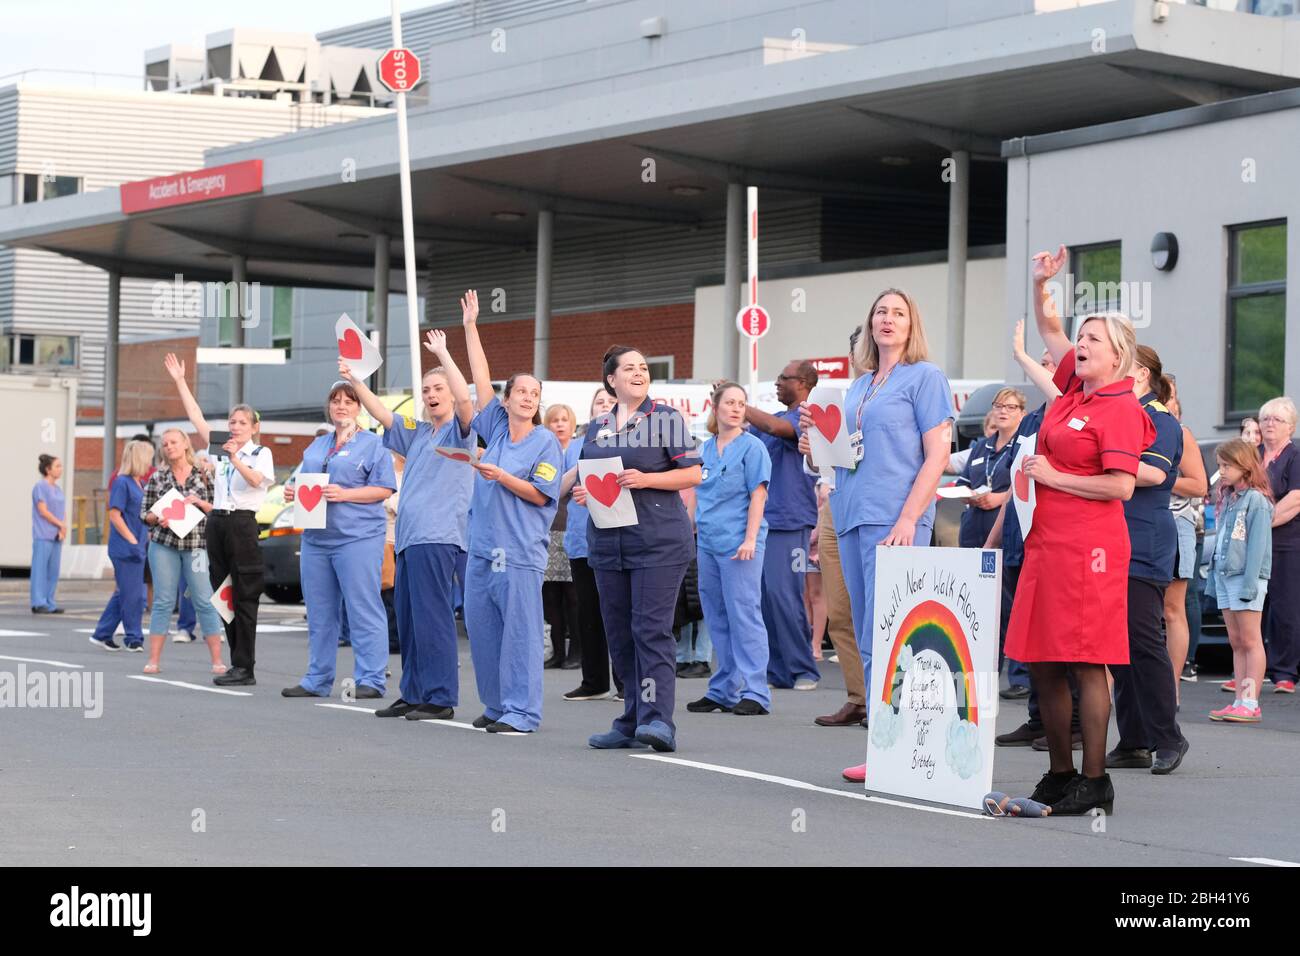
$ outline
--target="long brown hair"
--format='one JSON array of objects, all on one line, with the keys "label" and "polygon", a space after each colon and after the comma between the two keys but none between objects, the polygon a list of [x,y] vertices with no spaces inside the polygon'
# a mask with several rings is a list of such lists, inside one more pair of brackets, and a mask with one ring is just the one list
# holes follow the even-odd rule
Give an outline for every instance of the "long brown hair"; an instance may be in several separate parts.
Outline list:
[{"label": "long brown hair", "polygon": [[1161,404],[1168,405],[1173,395],[1173,388],[1169,379],[1164,373],[1162,363],[1156,351],[1147,345],[1137,345],[1135,353],[1135,363],[1140,365],[1148,371],[1150,376],[1150,387]]},{"label": "long brown hair", "polygon": [[[1240,438],[1228,440],[1217,447],[1215,454],[1218,460],[1239,469],[1244,473],[1246,489],[1258,490],[1268,501],[1273,501],[1272,488],[1265,468],[1256,448]],[[1219,483],[1217,499],[1221,505],[1230,491],[1237,491],[1236,486],[1231,486],[1221,479]]]},{"label": "long brown hair", "polygon": [[853,359],[864,371],[876,371],[879,367],[879,353],[872,329],[872,321],[875,309],[883,298],[894,294],[904,300],[909,312],[909,330],[907,343],[900,361],[906,365],[929,360],[928,345],[919,308],[912,296],[903,290],[890,287],[878,294],[867,313]]}]

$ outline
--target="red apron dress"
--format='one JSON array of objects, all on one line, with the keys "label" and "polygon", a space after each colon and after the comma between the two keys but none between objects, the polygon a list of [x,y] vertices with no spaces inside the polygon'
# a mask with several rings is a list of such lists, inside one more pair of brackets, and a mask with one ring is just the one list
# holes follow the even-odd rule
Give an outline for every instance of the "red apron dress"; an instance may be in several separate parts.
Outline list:
[{"label": "red apron dress", "polygon": [[[1101,664],[1129,664],[1127,602],[1130,543],[1122,500],[1090,500],[1037,483],[1032,527],[1025,540],[1025,557],[1010,618],[1005,647],[1006,657],[1025,662],[1071,662]],[[1058,472],[1089,477],[1116,470],[1136,475],[1141,454],[1155,439],[1154,427],[1132,393],[1133,379],[1125,378],[1084,396],[1082,381],[1074,375],[1074,351],[1066,354],[1053,379],[1063,394],[1049,407],[1038,435],[1037,449]]]}]

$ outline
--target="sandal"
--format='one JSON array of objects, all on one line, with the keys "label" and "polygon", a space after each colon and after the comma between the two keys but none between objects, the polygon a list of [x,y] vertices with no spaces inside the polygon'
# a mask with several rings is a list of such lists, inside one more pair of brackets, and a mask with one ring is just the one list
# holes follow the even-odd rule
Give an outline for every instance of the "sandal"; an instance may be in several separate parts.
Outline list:
[{"label": "sandal", "polygon": [[156,674],[160,672],[160,664],[152,662],[148,662],[143,669],[143,673],[148,674]]},{"label": "sandal", "polygon": [[227,670],[227,666],[224,663],[216,662],[211,665],[211,672],[216,675],[226,674]]}]

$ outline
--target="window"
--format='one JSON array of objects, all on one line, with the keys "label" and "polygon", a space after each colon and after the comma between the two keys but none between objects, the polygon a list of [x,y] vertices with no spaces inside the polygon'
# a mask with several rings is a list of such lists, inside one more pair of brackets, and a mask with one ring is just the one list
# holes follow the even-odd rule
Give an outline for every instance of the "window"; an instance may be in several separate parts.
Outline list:
[{"label": "window", "polygon": [[272,335],[271,348],[284,348],[286,359],[291,355],[293,320],[293,289],[276,287],[273,291],[272,304]]},{"label": "window", "polygon": [[665,381],[674,378],[674,356],[669,356],[646,357],[646,360],[652,381]]},{"label": "window", "polygon": [[5,366],[25,366],[39,368],[75,367],[77,363],[78,338],[74,336],[42,335],[15,333],[4,337]]},{"label": "window", "polygon": [[1226,392],[1226,417],[1231,420],[1255,414],[1264,402],[1283,393],[1284,369],[1286,267],[1286,222],[1280,221],[1231,227],[1229,239],[1229,275],[1227,305]]},{"label": "window", "polygon": [[76,194],[82,192],[83,179],[77,177],[25,173],[22,177],[22,203],[31,203]]},{"label": "window", "polygon": [[1123,310],[1124,298],[1121,283],[1121,242],[1072,247],[1070,253],[1071,287],[1066,290],[1066,310],[1070,318],[1068,330],[1073,337],[1076,319],[1093,312]]}]

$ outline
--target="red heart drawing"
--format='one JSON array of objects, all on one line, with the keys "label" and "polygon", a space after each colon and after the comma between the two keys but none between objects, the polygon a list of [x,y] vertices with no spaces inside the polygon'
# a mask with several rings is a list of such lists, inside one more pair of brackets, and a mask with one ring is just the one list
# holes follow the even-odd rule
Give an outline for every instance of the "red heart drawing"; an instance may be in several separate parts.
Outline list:
[{"label": "red heart drawing", "polygon": [[441,448],[436,448],[437,453],[444,457],[454,461],[469,463],[472,461],[471,457],[464,452],[458,451],[449,451]]},{"label": "red heart drawing", "polygon": [[343,338],[338,340],[339,352],[342,358],[352,360],[360,360],[363,356],[364,352],[361,338],[355,329],[346,329]]},{"label": "red heart drawing", "polygon": [[1021,501],[1028,502],[1029,498],[1030,480],[1023,470],[1023,467],[1018,467],[1015,472],[1014,476],[1015,494]]},{"label": "red heart drawing", "polygon": [[162,510],[162,516],[170,521],[179,521],[183,519],[186,513],[186,503],[184,499],[178,498]]},{"label": "red heart drawing", "polygon": [[815,426],[828,441],[833,441],[841,428],[841,412],[839,406],[831,405],[825,408],[815,404],[809,404],[809,411]]},{"label": "red heart drawing", "polygon": [[584,485],[590,495],[607,508],[611,507],[618,498],[622,490],[618,483],[617,474],[612,471],[601,477],[590,475],[584,480]]},{"label": "red heart drawing", "polygon": [[220,591],[218,597],[227,607],[233,608],[233,586],[229,585]]},{"label": "red heart drawing", "polygon": [[308,485],[299,488],[296,493],[298,499],[306,511],[312,511],[321,499],[323,491],[322,487],[318,485]]}]

